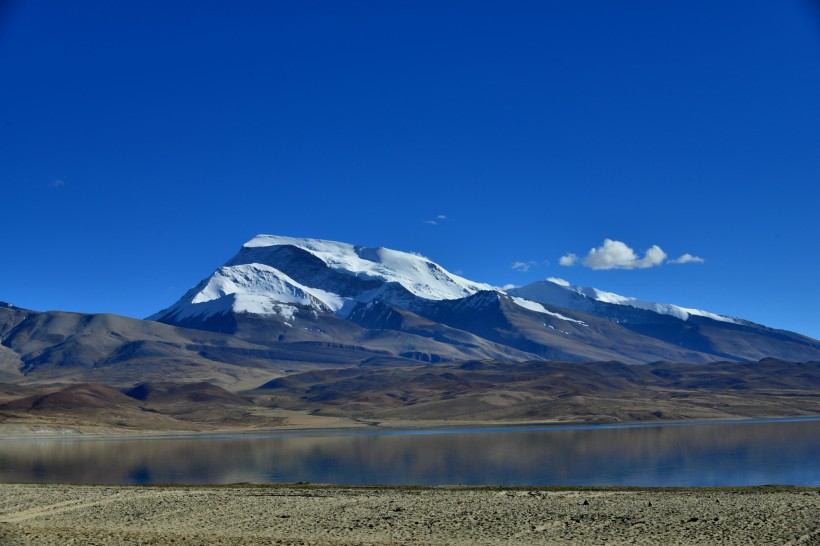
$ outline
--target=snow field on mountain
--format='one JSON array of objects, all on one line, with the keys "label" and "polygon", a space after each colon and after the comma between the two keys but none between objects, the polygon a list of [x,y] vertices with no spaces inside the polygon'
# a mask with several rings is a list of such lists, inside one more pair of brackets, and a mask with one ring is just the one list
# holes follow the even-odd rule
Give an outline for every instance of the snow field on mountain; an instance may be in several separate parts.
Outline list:
[{"label": "snow field on mountain", "polygon": [[219,268],[189,300],[185,298],[167,311],[179,320],[195,316],[203,317],[230,312],[239,313],[243,312],[261,315],[278,315],[286,319],[291,319],[296,309],[295,305],[313,308],[320,311],[336,311],[344,305],[345,300],[336,294],[304,286],[273,267],[261,264],[244,264]]}]

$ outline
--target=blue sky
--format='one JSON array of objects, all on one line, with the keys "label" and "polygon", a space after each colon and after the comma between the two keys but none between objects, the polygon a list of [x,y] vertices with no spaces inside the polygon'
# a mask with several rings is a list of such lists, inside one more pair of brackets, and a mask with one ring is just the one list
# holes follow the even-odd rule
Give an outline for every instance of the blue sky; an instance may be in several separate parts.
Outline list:
[{"label": "blue sky", "polygon": [[[820,9],[810,1],[360,2],[53,2],[20,0],[0,3],[0,187],[3,206],[0,299],[23,307],[146,316],[170,304],[258,233],[313,237],[416,251],[469,278],[498,285],[527,283],[550,276],[650,300],[702,308],[820,337],[820,219]],[[667,257],[646,260],[644,252],[656,245]],[[687,253],[704,262],[669,263]],[[559,263],[573,253],[574,266]]]}]

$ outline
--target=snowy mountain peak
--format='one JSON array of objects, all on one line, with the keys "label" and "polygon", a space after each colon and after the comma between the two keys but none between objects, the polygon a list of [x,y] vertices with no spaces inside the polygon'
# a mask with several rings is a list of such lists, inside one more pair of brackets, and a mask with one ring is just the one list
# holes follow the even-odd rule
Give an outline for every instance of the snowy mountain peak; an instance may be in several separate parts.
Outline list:
[{"label": "snowy mountain peak", "polygon": [[[426,258],[417,254],[397,251],[385,248],[373,248],[326,240],[268,235],[257,235],[243,246],[242,250],[230,263],[238,263],[252,260],[258,263],[267,263],[276,267],[281,261],[281,253],[277,253],[278,247],[290,247],[299,249],[308,253],[336,272],[368,281],[375,281],[373,288],[385,283],[398,283],[413,295],[429,300],[457,299],[470,295],[478,291],[492,289],[489,285],[473,282],[453,274]],[[290,275],[298,278],[298,273]]]},{"label": "snowy mountain peak", "polygon": [[154,315],[150,319],[178,322],[195,317],[206,319],[214,314],[245,313],[270,316],[277,315],[289,318],[299,307],[346,316],[357,302],[380,300],[411,308],[414,299],[433,300],[451,300],[463,298],[484,290],[493,290],[489,285],[473,282],[451,273],[420,255],[383,248],[373,248],[326,240],[268,235],[258,235],[243,245],[240,252],[171,307]]}]

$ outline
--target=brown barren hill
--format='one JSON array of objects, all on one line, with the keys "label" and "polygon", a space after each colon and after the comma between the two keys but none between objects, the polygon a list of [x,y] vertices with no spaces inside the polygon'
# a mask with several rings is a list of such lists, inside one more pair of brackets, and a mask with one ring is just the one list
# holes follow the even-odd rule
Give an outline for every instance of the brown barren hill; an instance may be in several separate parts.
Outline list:
[{"label": "brown barren hill", "polygon": [[139,409],[138,401],[106,385],[94,384],[69,385],[59,391],[43,394],[36,394],[8,402],[2,405],[0,409],[31,411],[60,411],[80,409],[97,409],[128,408]]}]

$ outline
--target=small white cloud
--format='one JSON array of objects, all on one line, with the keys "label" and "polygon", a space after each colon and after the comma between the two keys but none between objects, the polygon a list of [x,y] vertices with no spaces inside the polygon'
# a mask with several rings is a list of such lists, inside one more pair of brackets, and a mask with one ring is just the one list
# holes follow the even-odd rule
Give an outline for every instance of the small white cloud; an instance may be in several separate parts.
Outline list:
[{"label": "small white cloud", "polygon": [[64,186],[66,182],[62,179],[55,179],[50,185],[49,183],[49,187],[54,188],[59,188]]},{"label": "small white cloud", "polygon": [[578,261],[578,256],[572,253],[568,253],[559,259],[559,264],[562,266],[571,266],[575,265]]},{"label": "small white cloud", "polygon": [[548,277],[546,280],[553,283],[562,286],[567,287],[571,286],[569,282],[563,279],[554,277]]},{"label": "small white cloud", "polygon": [[506,284],[502,286],[502,290],[510,290],[518,287],[517,285],[513,284]]},{"label": "small white cloud", "polygon": [[645,252],[645,257],[637,262],[635,266],[639,268],[648,268],[657,266],[663,264],[667,260],[667,255],[658,245],[654,245]]},{"label": "small white cloud", "polygon": [[632,248],[620,241],[605,239],[604,243],[598,248],[592,248],[582,262],[586,266],[592,269],[598,270],[621,269],[641,269],[653,267],[660,265],[666,260],[667,255],[659,246],[654,245],[647,250],[643,258],[639,258]]},{"label": "small white cloud", "polygon": [[437,225],[448,218],[445,214],[437,214],[434,219],[429,219],[423,220],[423,223],[430,225]]},{"label": "small white cloud", "polygon": [[689,254],[690,253],[686,253],[673,260],[669,260],[669,263],[677,264],[696,263],[704,263],[705,261],[703,258]]},{"label": "small white cloud", "polygon": [[515,261],[511,266],[512,269],[519,272],[528,272],[532,267],[537,267],[537,262],[531,261],[524,262],[520,261]]},{"label": "small white cloud", "polygon": [[[703,259],[687,253],[674,260],[668,260],[667,254],[657,245],[652,245],[645,253],[643,257],[639,256],[633,249],[621,241],[606,239],[601,246],[591,249],[581,262],[585,266],[595,270],[627,269],[644,269],[659,266],[665,263],[703,263]],[[574,254],[568,254],[560,259],[560,264],[567,266],[576,264],[580,259]]]}]

